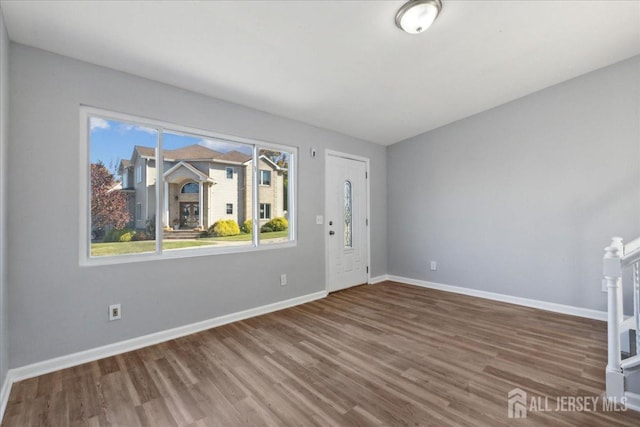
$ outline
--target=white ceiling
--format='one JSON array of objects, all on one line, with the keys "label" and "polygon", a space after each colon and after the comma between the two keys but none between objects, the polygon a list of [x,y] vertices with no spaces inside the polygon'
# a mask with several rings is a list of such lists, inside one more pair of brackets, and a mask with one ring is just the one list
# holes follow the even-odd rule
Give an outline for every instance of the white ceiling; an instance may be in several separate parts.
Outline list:
[{"label": "white ceiling", "polygon": [[13,41],[134,74],[381,144],[391,144],[640,53],[640,1],[539,1],[479,1],[443,0],[443,11],[431,28],[420,35],[408,35],[395,27],[394,18],[401,1],[39,1],[0,0],[9,35]]}]

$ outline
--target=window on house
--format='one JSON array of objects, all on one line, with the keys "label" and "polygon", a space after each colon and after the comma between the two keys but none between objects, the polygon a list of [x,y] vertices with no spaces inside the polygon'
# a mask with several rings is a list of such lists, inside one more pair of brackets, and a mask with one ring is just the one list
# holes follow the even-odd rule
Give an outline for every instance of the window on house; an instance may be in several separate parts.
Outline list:
[{"label": "window on house", "polygon": [[122,185],[123,189],[129,188],[128,177],[128,172],[125,168],[122,178]]},{"label": "window on house", "polygon": [[[82,262],[89,264],[115,263],[163,257],[180,257],[253,250],[266,243],[275,247],[295,243],[293,221],[294,148],[228,136],[222,137],[207,131],[90,108],[82,107],[87,138],[82,155],[82,169],[86,174],[86,196],[81,197],[84,212]],[[166,239],[174,229],[207,231],[194,239]],[[127,164],[133,165],[135,181],[147,184],[127,189]],[[229,198],[234,198],[232,203],[219,203],[219,197]],[[228,221],[238,221],[239,235]],[[260,172],[253,174],[255,164]]]},{"label": "window on house", "polygon": [[190,182],[182,186],[181,193],[188,194],[195,194],[199,193],[199,185],[194,182]]},{"label": "window on house", "polygon": [[271,217],[271,204],[267,203],[262,203],[260,204],[259,217],[261,219],[270,219]]},{"label": "window on house", "polygon": [[268,186],[271,185],[271,171],[267,170],[260,170],[260,185]]}]

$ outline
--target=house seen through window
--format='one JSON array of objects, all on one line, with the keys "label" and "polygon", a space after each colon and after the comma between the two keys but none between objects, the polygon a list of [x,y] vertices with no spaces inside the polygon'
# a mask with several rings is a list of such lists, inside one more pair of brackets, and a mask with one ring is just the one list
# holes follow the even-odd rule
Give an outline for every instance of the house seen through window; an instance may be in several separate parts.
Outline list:
[{"label": "house seen through window", "polygon": [[[87,108],[88,181],[87,259],[127,256],[137,254],[154,254],[160,256],[185,255],[184,249],[215,253],[293,241],[292,217],[293,197],[293,157],[295,150],[269,144],[210,135],[205,131],[157,122],[137,121],[129,117],[102,111],[95,113]],[[260,173],[253,175],[255,162]],[[135,174],[135,185],[129,185]]]}]

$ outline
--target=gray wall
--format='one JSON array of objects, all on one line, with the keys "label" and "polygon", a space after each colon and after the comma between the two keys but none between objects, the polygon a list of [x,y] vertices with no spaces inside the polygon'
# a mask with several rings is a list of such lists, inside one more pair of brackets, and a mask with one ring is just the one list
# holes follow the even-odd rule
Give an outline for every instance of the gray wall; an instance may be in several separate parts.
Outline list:
[{"label": "gray wall", "polygon": [[6,224],[5,220],[6,216],[6,172],[7,158],[6,154],[7,140],[7,127],[9,107],[8,89],[8,74],[9,40],[5,27],[3,14],[0,8],[0,387],[4,381],[8,367],[8,323],[6,267],[7,254],[5,242],[6,242]]},{"label": "gray wall", "polygon": [[[606,310],[606,296],[601,291],[601,257],[612,236],[619,235],[629,240],[640,235],[640,56],[546,89],[515,101],[391,146],[388,151],[389,274],[598,310]],[[438,260],[438,271],[428,271],[429,260]]]},{"label": "gray wall", "polygon": [[[372,275],[386,274],[386,148],[324,130],[213,99],[155,82],[19,45],[10,44],[11,104],[8,179],[12,184],[8,196],[9,291],[10,319],[10,364],[15,367],[74,352],[318,291],[325,290],[323,227],[315,225],[315,215],[324,213],[324,149],[338,150],[370,157],[372,170]],[[111,266],[80,268],[78,264],[79,134],[79,104],[85,104],[229,134],[266,140],[299,147],[299,245],[291,249],[134,263]],[[107,305],[122,302],[123,321],[107,322]],[[288,287],[279,286],[280,273],[288,273]],[[318,148],[318,157],[312,160],[308,153],[311,146]]]}]

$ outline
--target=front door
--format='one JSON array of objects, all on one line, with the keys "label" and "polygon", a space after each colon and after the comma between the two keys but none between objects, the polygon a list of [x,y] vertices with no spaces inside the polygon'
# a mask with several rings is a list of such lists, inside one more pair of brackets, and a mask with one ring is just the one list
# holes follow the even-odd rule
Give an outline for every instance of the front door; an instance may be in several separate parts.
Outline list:
[{"label": "front door", "polygon": [[180,228],[193,228],[198,227],[199,223],[199,206],[198,202],[180,202]]},{"label": "front door", "polygon": [[368,254],[369,248],[367,224],[368,213],[367,190],[367,163],[363,160],[344,157],[340,155],[327,154],[326,221],[326,236],[328,271],[327,291],[335,291],[368,282]]}]

